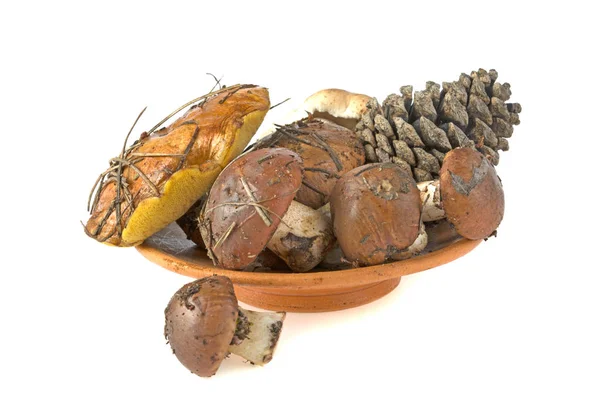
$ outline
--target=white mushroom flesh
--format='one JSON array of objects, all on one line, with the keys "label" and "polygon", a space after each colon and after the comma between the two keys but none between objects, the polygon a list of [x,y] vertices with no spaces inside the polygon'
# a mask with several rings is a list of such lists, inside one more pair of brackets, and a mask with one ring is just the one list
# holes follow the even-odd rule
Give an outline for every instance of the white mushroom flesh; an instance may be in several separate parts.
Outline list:
[{"label": "white mushroom flesh", "polygon": [[238,344],[231,344],[228,349],[230,353],[236,354],[257,365],[263,365],[267,363],[271,360],[280,335],[281,330],[286,314],[285,312],[258,312],[239,308],[246,317],[249,325],[249,332],[243,340]]},{"label": "white mushroom flesh", "polygon": [[420,195],[422,204],[422,221],[426,222],[439,220],[445,217],[445,213],[442,207],[440,192],[440,184],[439,180],[435,180],[431,181],[426,181],[417,183],[417,186],[420,191]]},{"label": "white mushroom flesh", "polygon": [[306,99],[304,103],[304,109],[318,117],[322,117],[333,121],[343,126],[353,129],[356,124],[366,110],[366,104],[372,98],[362,94],[358,94],[339,89],[326,89],[315,93]]},{"label": "white mushroom flesh", "polygon": [[268,243],[267,248],[283,259],[292,270],[299,272],[305,272],[315,267],[323,258],[335,239],[333,233],[331,219],[322,213],[293,200],[274,234]]}]

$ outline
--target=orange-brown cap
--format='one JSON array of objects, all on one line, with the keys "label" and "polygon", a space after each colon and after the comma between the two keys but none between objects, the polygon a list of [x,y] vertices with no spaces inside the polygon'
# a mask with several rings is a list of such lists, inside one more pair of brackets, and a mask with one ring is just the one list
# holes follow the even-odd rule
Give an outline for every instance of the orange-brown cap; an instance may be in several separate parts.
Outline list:
[{"label": "orange-brown cap", "polygon": [[346,174],[339,179],[331,195],[330,201],[335,235],[344,254],[349,261],[356,261],[362,265],[373,265],[393,260],[415,241],[419,233],[421,206],[419,191],[412,176],[395,163],[375,163],[356,168]]},{"label": "orange-brown cap", "polygon": [[110,168],[101,175],[94,187],[96,194],[90,197],[91,215],[84,228],[87,234],[99,241],[118,246],[136,246],[186,213],[193,204],[210,189],[211,185],[224,167],[244,149],[261,123],[269,108],[269,90],[253,85],[236,85],[213,92],[200,104],[192,107],[187,113],[170,125],[149,135],[145,133],[130,147],[118,157],[111,160]]},{"label": "orange-brown cap", "polygon": [[227,277],[215,275],[198,280],[185,285],[175,293],[165,310],[165,335],[174,353],[182,364],[192,372],[203,377],[213,376],[228,353],[228,349],[235,333],[238,314],[238,306],[232,283]]},{"label": "orange-brown cap", "polygon": [[209,251],[209,255],[217,266],[228,269],[242,269],[252,263],[273,235],[302,183],[303,170],[301,157],[289,150],[280,148],[267,148],[250,152],[232,162],[219,176],[212,187],[201,218],[201,227],[203,239]]},{"label": "orange-brown cap", "polygon": [[441,199],[447,218],[454,226],[457,232],[463,237],[474,240],[486,238],[495,232],[503,217],[504,211],[504,194],[501,182],[497,175],[494,166],[479,152],[470,148],[457,148],[447,153],[440,171],[440,183]]}]

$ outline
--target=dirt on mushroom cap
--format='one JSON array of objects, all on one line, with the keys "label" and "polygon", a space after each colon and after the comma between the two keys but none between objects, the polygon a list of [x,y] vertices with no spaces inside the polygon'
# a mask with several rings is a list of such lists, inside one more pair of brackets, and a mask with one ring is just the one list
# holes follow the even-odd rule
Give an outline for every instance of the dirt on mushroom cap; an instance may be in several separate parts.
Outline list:
[{"label": "dirt on mushroom cap", "polygon": [[238,306],[232,283],[228,278],[220,276],[211,276],[187,284],[177,291],[170,301],[165,311],[165,335],[174,353],[181,363],[192,372],[203,377],[208,377],[215,374],[226,355],[236,329],[238,313]]},{"label": "dirt on mushroom cap", "polygon": [[192,108],[183,116],[168,127],[142,137],[120,157],[115,158],[111,163],[112,174],[106,175],[107,179],[102,180],[91,207],[91,215],[85,227],[87,234],[99,241],[120,246],[134,246],[183,215],[201,195],[205,193],[224,166],[242,151],[262,121],[269,107],[269,97],[266,89],[252,85],[236,85],[211,95],[201,104]]},{"label": "dirt on mushroom cap", "polygon": [[280,148],[274,149],[267,148],[248,153],[232,162],[219,176],[211,190],[202,215],[201,226],[203,238],[213,262],[218,266],[229,269],[242,269],[250,264],[266,246],[301,185],[303,172],[301,158],[295,153],[289,150]]}]

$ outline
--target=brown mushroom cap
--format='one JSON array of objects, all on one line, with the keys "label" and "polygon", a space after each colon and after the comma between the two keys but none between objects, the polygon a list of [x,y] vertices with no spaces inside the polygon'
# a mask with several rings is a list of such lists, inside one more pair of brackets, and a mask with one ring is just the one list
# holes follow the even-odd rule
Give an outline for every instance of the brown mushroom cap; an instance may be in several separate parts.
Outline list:
[{"label": "brown mushroom cap", "polygon": [[470,148],[457,148],[447,153],[440,171],[440,187],[442,204],[448,219],[455,227],[457,232],[462,236],[474,240],[482,239],[491,235],[498,227],[503,217],[504,211],[504,192],[500,181],[492,164],[479,152]]},{"label": "brown mushroom cap", "polygon": [[252,263],[273,235],[302,183],[303,170],[301,157],[289,150],[280,148],[273,149],[269,148],[247,153],[233,161],[218,177],[211,190],[201,218],[202,236],[215,265],[228,269],[242,269]]},{"label": "brown mushroom cap", "polygon": [[412,176],[396,164],[388,163],[383,164],[377,163],[359,167],[349,172],[339,179],[331,195],[331,210],[335,235],[344,254],[349,261],[356,261],[362,265],[375,265],[400,257],[405,249],[413,243],[419,234],[419,229],[421,208],[420,193]]},{"label": "brown mushroom cap", "polygon": [[192,372],[203,377],[213,376],[228,353],[228,349],[235,333],[238,314],[238,306],[232,283],[227,277],[219,276],[211,276],[187,284],[175,293],[165,310],[165,335],[174,353],[182,364]]},{"label": "brown mushroom cap", "polygon": [[276,132],[264,138],[255,144],[255,148],[274,147],[282,147],[290,149],[302,157],[304,168],[304,177],[302,186],[296,196],[295,200],[315,209],[319,208],[328,202],[330,193],[341,175],[365,163],[365,152],[360,140],[353,131],[327,120],[314,118],[301,120],[289,125],[279,127]]}]

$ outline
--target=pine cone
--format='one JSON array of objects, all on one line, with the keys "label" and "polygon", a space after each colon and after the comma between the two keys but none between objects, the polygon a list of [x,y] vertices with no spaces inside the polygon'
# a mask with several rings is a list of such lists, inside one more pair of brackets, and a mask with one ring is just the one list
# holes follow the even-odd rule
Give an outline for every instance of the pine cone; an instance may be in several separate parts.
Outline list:
[{"label": "pine cone", "polygon": [[499,161],[498,150],[507,151],[509,147],[507,138],[512,137],[513,125],[518,125],[521,106],[517,103],[504,103],[510,98],[511,92],[509,83],[500,84],[497,80],[498,75],[495,70],[486,71],[480,68],[469,75],[462,73],[457,81],[440,85],[434,82],[427,82],[425,90],[413,92],[412,86],[404,86],[400,88],[400,94],[391,94],[383,102],[381,107],[374,97],[367,105],[367,111],[356,126],[356,132],[361,139],[365,147],[367,162],[393,162],[411,171],[416,181],[423,181],[437,178],[445,153],[456,147],[473,147],[479,150],[496,166]]}]

